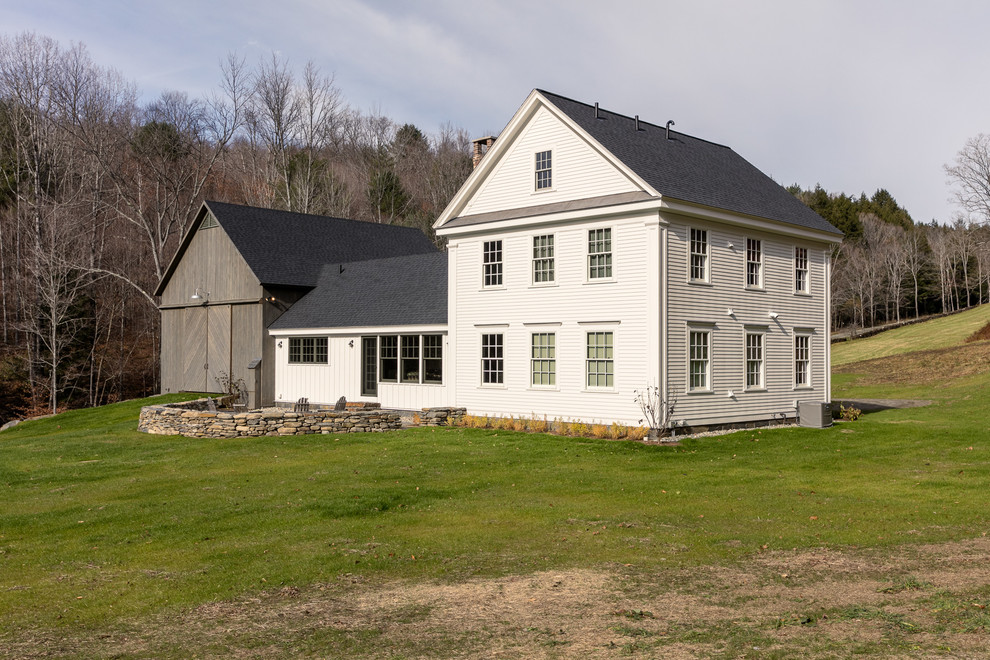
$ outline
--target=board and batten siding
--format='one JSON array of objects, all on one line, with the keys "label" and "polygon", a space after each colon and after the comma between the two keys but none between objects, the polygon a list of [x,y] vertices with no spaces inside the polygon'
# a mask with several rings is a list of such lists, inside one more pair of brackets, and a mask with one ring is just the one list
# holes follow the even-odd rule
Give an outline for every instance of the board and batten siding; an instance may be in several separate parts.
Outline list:
[{"label": "board and batten siding", "polygon": [[[659,221],[655,213],[591,219],[562,226],[533,225],[511,230],[451,238],[449,249],[451,274],[448,319],[456,356],[453,404],[466,408],[472,415],[527,416],[638,424],[642,414],[634,399],[634,390],[642,390],[659,378]],[[614,332],[614,388],[608,391],[586,387],[586,333],[597,331]],[[551,388],[531,385],[531,336],[543,332],[555,333],[556,386]],[[588,278],[588,230],[607,227],[612,229],[613,278],[599,283]],[[504,335],[504,383],[500,386],[481,383],[481,341],[484,334]],[[533,236],[554,235],[555,281],[552,285],[533,284]],[[503,287],[484,288],[482,260],[483,242],[501,239],[503,252]]]},{"label": "board and batten siding", "polygon": [[[676,397],[676,419],[690,425],[769,419],[784,413],[793,418],[796,400],[829,401],[826,352],[828,348],[827,293],[827,267],[829,248],[827,244],[667,214],[669,220],[666,273],[668,297],[668,381]],[[688,393],[688,332],[692,324],[711,324],[711,393]],[[764,332],[765,391],[746,391],[745,334],[749,331]],[[708,230],[710,255],[710,284],[689,282],[689,244],[691,227]],[[794,331],[807,331],[811,337],[811,387],[794,388]],[[758,291],[746,288],[746,238],[761,240],[764,265],[764,288]],[[794,272],[794,247],[808,248],[810,294],[795,293]],[[778,315],[777,319],[770,318],[770,311]]]},{"label": "board and batten siding", "polygon": [[272,337],[275,347],[275,403],[293,403],[306,396],[311,404],[333,406],[342,395],[348,401],[379,402],[383,408],[411,410],[447,405],[447,375],[449,371],[449,346],[444,336],[444,384],[385,383],[378,382],[378,397],[362,395],[362,348],[362,336],[401,334],[444,334],[433,331],[418,331],[404,333],[401,326],[369,333],[338,335],[328,335],[326,331],[316,330],[304,335],[296,331],[293,336],[328,337],[328,364],[288,364],[289,336],[276,333]]},{"label": "board and batten siding", "polygon": [[220,225],[196,231],[175,269],[161,297],[162,307],[190,305],[190,296],[198,289],[202,292],[209,292],[209,302],[226,302],[244,300],[261,300],[263,287]]},{"label": "board and batten siding", "polygon": [[[460,214],[465,216],[500,210],[520,208],[641,190],[638,186],[545,107],[539,107],[526,129],[510,146],[480,188],[468,202]],[[552,150],[552,187],[546,190],[535,191],[535,153]]]}]

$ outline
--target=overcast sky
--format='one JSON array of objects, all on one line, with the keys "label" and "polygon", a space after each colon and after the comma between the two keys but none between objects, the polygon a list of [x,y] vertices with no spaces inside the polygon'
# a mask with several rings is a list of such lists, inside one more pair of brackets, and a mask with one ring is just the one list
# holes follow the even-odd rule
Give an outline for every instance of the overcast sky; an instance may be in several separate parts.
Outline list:
[{"label": "overcast sky", "polygon": [[167,88],[201,96],[219,81],[219,60],[233,50],[254,62],[276,50],[300,70],[308,59],[333,75],[347,103],[363,111],[376,109],[400,123],[413,123],[430,133],[447,121],[477,137],[500,132],[532,88],[541,88],[659,124],[675,119],[677,130],[729,146],[779,182],[854,194],[885,188],[919,221],[949,221],[955,213],[943,169],[970,136],[990,131],[990,3],[984,1],[756,0],[741,1],[527,0],[287,0],[260,2],[237,0],[86,0],[0,0],[3,32],[35,31],[63,42],[84,42],[98,64],[114,67],[138,85],[146,101]]}]

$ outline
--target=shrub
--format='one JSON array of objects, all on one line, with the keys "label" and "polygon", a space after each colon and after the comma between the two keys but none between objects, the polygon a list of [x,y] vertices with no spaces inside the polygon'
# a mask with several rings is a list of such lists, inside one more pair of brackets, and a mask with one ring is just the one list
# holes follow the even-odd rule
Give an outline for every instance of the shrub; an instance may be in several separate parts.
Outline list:
[{"label": "shrub", "polygon": [[609,428],[609,438],[613,440],[617,440],[622,438],[628,435],[629,428],[615,421]]},{"label": "shrub", "polygon": [[413,425],[415,426],[419,426],[421,422],[421,418],[419,414],[418,413],[414,413],[412,417]]},{"label": "shrub", "polygon": [[641,426],[637,427],[630,427],[626,436],[628,440],[636,441],[640,441],[644,439],[647,435],[649,430],[644,427]]},{"label": "shrub", "polygon": [[862,410],[851,406],[847,408],[840,403],[840,418],[846,421],[857,421],[862,415]]},{"label": "shrub", "polygon": [[522,432],[528,430],[528,420],[521,416],[512,421],[512,429],[516,431]]},{"label": "shrub", "polygon": [[610,437],[610,432],[608,426],[603,424],[596,423],[591,425],[591,435],[596,438],[600,439],[604,439]]},{"label": "shrub", "polygon": [[541,420],[534,415],[530,422],[530,431],[537,433],[546,433],[550,429],[551,425],[545,416]]}]

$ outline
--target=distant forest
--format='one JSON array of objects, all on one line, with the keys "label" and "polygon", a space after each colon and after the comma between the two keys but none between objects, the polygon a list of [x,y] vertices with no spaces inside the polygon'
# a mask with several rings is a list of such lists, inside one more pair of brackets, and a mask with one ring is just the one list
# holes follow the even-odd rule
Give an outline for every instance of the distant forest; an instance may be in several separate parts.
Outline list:
[{"label": "distant forest", "polygon": [[[154,290],[203,199],[419,227],[432,237],[431,225],[471,172],[471,142],[466,132],[448,124],[433,132],[350,107],[331,75],[310,62],[297,70],[276,54],[255,63],[231,54],[217,66],[217,88],[200,99],[175,90],[143,103],[135,85],[113,69],[93,62],[84,44],[65,46],[40,34],[24,33],[0,38],[0,421],[75,406],[90,406],[158,392],[159,315]],[[960,218],[951,225],[917,225],[885,190],[857,198],[791,186],[790,191],[848,235],[834,254],[833,323],[862,326],[980,303],[990,297],[990,254],[987,227]],[[978,188],[965,211],[984,221],[990,214],[978,206]]]}]

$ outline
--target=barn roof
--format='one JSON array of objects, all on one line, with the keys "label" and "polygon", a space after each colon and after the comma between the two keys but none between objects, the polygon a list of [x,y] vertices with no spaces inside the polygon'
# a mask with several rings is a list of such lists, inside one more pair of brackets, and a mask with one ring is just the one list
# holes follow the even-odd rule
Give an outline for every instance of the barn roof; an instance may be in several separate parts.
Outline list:
[{"label": "barn roof", "polygon": [[194,234],[209,209],[262,285],[314,287],[324,266],[331,263],[352,262],[403,255],[436,252],[436,248],[427,236],[418,229],[210,201],[205,201],[196,221],[190,228],[154,294],[161,295]]}]

